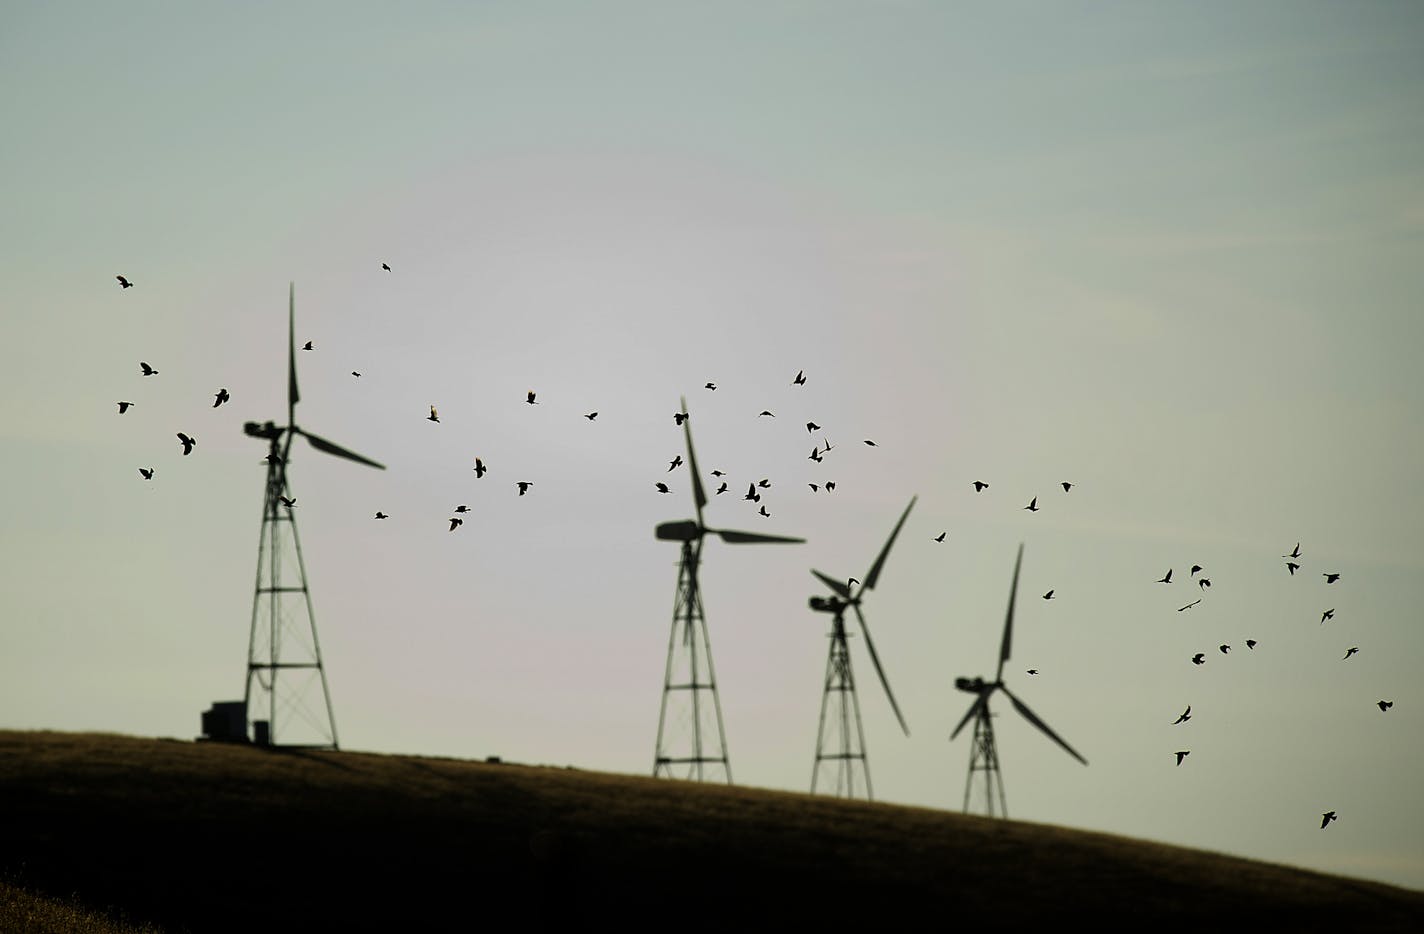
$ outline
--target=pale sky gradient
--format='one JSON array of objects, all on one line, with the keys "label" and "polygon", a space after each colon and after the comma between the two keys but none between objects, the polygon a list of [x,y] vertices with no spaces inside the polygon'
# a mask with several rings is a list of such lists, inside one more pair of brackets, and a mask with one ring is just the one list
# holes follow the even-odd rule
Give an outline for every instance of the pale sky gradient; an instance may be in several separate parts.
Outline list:
[{"label": "pale sky gradient", "polygon": [[[1027,543],[1010,686],[1092,763],[1084,769],[1005,707],[996,726],[1013,817],[1118,833],[1424,887],[1424,628],[1424,375],[1424,8],[1410,3],[555,3],[0,4],[0,338],[0,447],[8,483],[1,536],[0,726],[192,737],[209,702],[241,696],[266,451],[240,425],[283,414],[287,282],[296,281],[302,426],[389,465],[385,474],[299,448],[289,471],[343,747],[650,772],[678,553],[652,527],[692,513],[674,410],[686,394],[702,469],[726,470],[733,490],[767,476],[769,520],[732,495],[713,500],[709,524],[808,538],[803,546],[706,546],[703,587],[734,772],[740,784],[807,790],[827,640],[809,568],[861,577],[911,494],[920,500],[864,609],[913,735],[901,736],[857,638],[852,643],[874,781],[880,800],[957,810],[969,754],[968,734],[945,741],[970,702],[953,677],[992,674],[1016,544]],[[809,419],[837,446],[820,466],[807,461]],[[1281,556],[1301,541],[1303,570],[1292,579]],[[1196,562],[1214,582],[1205,594],[1185,579]],[[459,502],[474,511],[457,533],[445,522]],[[177,430],[199,439],[193,457],[179,457]]]}]

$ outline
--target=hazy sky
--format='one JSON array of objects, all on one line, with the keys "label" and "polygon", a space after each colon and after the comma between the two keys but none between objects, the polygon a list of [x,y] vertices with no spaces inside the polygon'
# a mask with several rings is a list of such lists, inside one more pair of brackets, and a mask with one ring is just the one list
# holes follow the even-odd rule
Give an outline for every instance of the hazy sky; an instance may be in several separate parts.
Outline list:
[{"label": "hazy sky", "polygon": [[[873,778],[880,800],[958,810],[970,738],[946,739],[972,699],[952,679],[993,672],[1016,545],[1026,546],[1010,686],[1092,763],[1085,769],[1004,706],[996,723],[1010,814],[1424,887],[1424,631],[1424,376],[1424,12],[1414,3],[762,3],[0,4],[1,444],[7,487],[0,568],[0,726],[194,737],[207,704],[242,694],[266,451],[240,425],[283,416],[287,287],[295,281],[303,426],[390,466],[383,473],[297,447],[289,472],[343,747],[651,772],[678,550],[652,529],[693,509],[674,413],[686,394],[702,470],[725,470],[734,492],[765,476],[768,519],[737,496],[713,498],[709,524],[808,538],[805,546],[706,546],[702,582],[733,768],[740,784],[808,789],[828,625],[805,601],[822,590],[808,570],[861,577],[912,494],[920,497],[865,609],[912,734],[905,738],[852,637]],[[811,419],[836,448],[810,463]],[[1302,571],[1290,577],[1282,556],[1300,541]],[[453,534],[446,521],[461,502],[473,511]],[[199,441],[184,459],[175,431]]]}]

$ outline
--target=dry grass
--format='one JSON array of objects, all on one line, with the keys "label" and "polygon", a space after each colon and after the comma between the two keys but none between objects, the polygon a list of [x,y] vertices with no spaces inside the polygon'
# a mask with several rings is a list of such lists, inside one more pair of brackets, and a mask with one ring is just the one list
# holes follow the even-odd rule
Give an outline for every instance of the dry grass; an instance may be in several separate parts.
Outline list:
[{"label": "dry grass", "polygon": [[458,928],[501,922],[536,928],[604,918],[624,928],[762,929],[775,925],[892,928],[927,914],[936,927],[969,923],[1017,928],[1071,918],[1127,926],[1424,931],[1424,893],[1113,836],[919,809],[572,770],[353,753],[285,752],[106,735],[0,732],[0,873],[39,893],[72,893],[87,906],[112,906],[169,930],[298,929],[422,929],[450,917]]}]

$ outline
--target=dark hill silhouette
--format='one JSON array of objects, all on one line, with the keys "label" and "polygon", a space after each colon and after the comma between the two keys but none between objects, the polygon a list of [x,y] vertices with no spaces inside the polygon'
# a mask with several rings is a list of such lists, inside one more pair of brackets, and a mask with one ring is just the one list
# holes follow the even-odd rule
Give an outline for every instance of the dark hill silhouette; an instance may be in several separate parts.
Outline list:
[{"label": "dark hill silhouette", "polygon": [[0,731],[0,876],[32,893],[99,909],[116,909],[133,923],[153,922],[168,931],[478,929],[498,922],[536,930],[605,921],[622,929],[846,929],[863,922],[875,930],[915,926],[1020,929],[1076,919],[1112,929],[1424,930],[1424,892],[1102,834],[914,808],[557,768],[343,752],[292,752],[110,735]]}]

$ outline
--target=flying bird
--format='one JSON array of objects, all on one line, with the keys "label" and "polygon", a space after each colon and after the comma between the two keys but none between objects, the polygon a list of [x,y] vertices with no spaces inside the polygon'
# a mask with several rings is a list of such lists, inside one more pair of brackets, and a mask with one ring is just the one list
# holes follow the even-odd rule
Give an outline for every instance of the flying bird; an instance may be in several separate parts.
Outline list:
[{"label": "flying bird", "polygon": [[388,272],[391,271],[391,267],[386,263],[384,262],[380,265],[383,270]]},{"label": "flying bird", "polygon": [[430,414],[427,420],[434,422],[439,422],[439,420],[436,408],[432,405],[430,408]]},{"label": "flying bird", "polygon": [[806,381],[804,374],[804,371],[798,371],[797,376],[793,380],[793,385],[804,385]]},{"label": "flying bird", "polygon": [[1036,497],[1034,497],[1028,505],[1023,508],[1029,511],[1034,512],[1038,511],[1038,507],[1036,505]]},{"label": "flying bird", "polygon": [[1337,819],[1336,813],[1334,810],[1322,813],[1322,818],[1321,829],[1323,829],[1331,822]]},{"label": "flying bird", "polygon": [[767,416],[771,417],[775,417],[773,413],[768,410],[764,410],[759,413],[759,417]]},{"label": "flying bird", "polygon": [[808,458],[818,463],[822,461],[822,453],[818,447],[814,447]]},{"label": "flying bird", "polygon": [[377,511],[374,517],[375,519],[380,520],[388,518],[388,515],[380,511]]},{"label": "flying bird", "polygon": [[1245,643],[1250,650],[1254,650],[1254,647],[1258,644],[1256,640],[1252,639],[1247,639]]},{"label": "flying bird", "polygon": [[1322,625],[1326,621],[1333,618],[1333,616],[1335,611],[1333,607],[1323,613],[1320,621]]},{"label": "flying bird", "polygon": [[744,496],[744,500],[759,502],[760,500],[760,495],[756,489],[756,485],[754,482],[749,485],[748,493]]},{"label": "flying bird", "polygon": [[595,420],[599,413],[596,411],[584,415],[585,418],[591,421]]},{"label": "flying bird", "polygon": [[1359,652],[1359,647],[1355,646],[1348,649],[1342,660],[1344,660]]},{"label": "flying bird", "polygon": [[184,433],[180,432],[176,435],[183,447],[183,455],[186,456],[190,454],[196,443],[194,439]]},{"label": "flying bird", "polygon": [[532,485],[532,481],[517,481],[516,484],[519,490],[519,496],[523,496]]},{"label": "flying bird", "polygon": [[1219,649],[1223,655],[1228,654],[1231,648],[1229,644],[1220,644]]},{"label": "flying bird", "polygon": [[768,478],[763,478],[757,482],[757,486],[761,488],[768,488],[771,486],[770,482]]},{"label": "flying bird", "polygon": [[1170,584],[1172,575],[1172,569],[1169,569],[1166,573],[1163,578],[1156,582]]},{"label": "flying bird", "polygon": [[1301,556],[1300,551],[1300,543],[1297,542],[1293,550],[1289,554],[1281,556],[1288,558],[1298,558]]},{"label": "flying bird", "polygon": [[1039,673],[1038,669],[1029,669],[1025,672],[1030,675],[1036,675]]},{"label": "flying bird", "polygon": [[1061,484],[1065,493],[1070,491],[1073,484],[1069,482],[1062,482]]},{"label": "flying bird", "polygon": [[676,455],[672,460],[668,469],[669,472],[677,467],[682,465],[683,462],[680,455]]},{"label": "flying bird", "polygon": [[820,430],[821,426],[813,422],[809,421],[805,424],[809,433],[813,431]]},{"label": "flying bird", "polygon": [[216,408],[225,403],[231,400],[228,392],[225,388],[221,388],[215,395],[215,401],[212,408]]},{"label": "flying bird", "polygon": [[1179,766],[1182,762],[1190,753],[1190,751],[1175,751],[1176,761],[1176,765]]},{"label": "flying bird", "polygon": [[282,464],[283,462],[281,456],[274,453],[270,453],[263,458],[267,463],[275,465]]},{"label": "flying bird", "polygon": [[451,517],[449,520],[450,524],[449,531],[452,532],[461,525],[463,524],[463,520],[458,517]]},{"label": "flying bird", "polygon": [[1300,565],[1296,563],[1288,561],[1287,566],[1289,572],[1291,576],[1294,576],[1296,570],[1300,569]]},{"label": "flying bird", "polygon": [[1182,607],[1178,608],[1178,612],[1180,612],[1189,609],[1202,602],[1201,598],[1197,599],[1197,600]]},{"label": "flying bird", "polygon": [[714,382],[708,382],[705,384],[705,388],[712,391],[715,391],[717,387]]},{"label": "flying bird", "polygon": [[159,371],[153,368],[148,363],[140,361],[140,364],[143,376],[147,377],[149,376],[156,375]]},{"label": "flying bird", "polygon": [[1339,573],[1326,573],[1322,575],[1326,578],[1326,584],[1332,584],[1338,580],[1342,575]]},{"label": "flying bird", "polygon": [[682,412],[674,413],[674,418],[676,426],[680,426],[689,418],[688,413]]},{"label": "flying bird", "polygon": [[719,495],[727,491],[728,487],[727,483],[724,480],[716,491],[714,495]]},{"label": "flying bird", "polygon": [[138,469],[144,480],[152,480],[156,469],[149,467],[151,468],[138,468]]},{"label": "flying bird", "polygon": [[1185,722],[1191,718],[1191,707],[1189,704],[1186,710],[1172,723],[1175,725]]},{"label": "flying bird", "polygon": [[850,589],[854,585],[861,582],[857,579],[852,577],[848,578],[847,589]]},{"label": "flying bird", "polygon": [[290,509],[295,507],[296,503],[296,499],[279,495],[279,499],[286,508]]},{"label": "flying bird", "polygon": [[462,504],[457,506],[454,510],[454,512],[459,513],[466,513],[470,511],[470,508],[466,505]]},{"label": "flying bird", "polygon": [[981,481],[974,481],[973,484],[976,493],[982,492],[983,490],[988,488],[989,484]]},{"label": "flying bird", "polygon": [[813,493],[819,491],[819,486],[814,483],[807,483]]},{"label": "flying bird", "polygon": [[351,373],[352,376],[358,378],[361,376],[360,372],[352,370]]},{"label": "flying bird", "polygon": [[1194,664],[1199,666],[1204,664],[1205,657],[1204,653],[1197,653],[1191,659]]},{"label": "flying bird", "polygon": [[116,275],[116,279],[120,284],[122,289],[129,289],[133,284],[122,275]]},{"label": "flying bird", "polygon": [[536,401],[536,393],[532,390],[527,391],[527,396],[526,400],[527,404],[538,404]]},{"label": "flying bird", "polygon": [[1204,590],[1211,586],[1211,581],[1203,576],[1198,582],[1199,584],[1199,588]]},{"label": "flying bird", "polygon": [[1376,704],[1383,713],[1393,706],[1393,701],[1381,700]]},{"label": "flying bird", "polygon": [[945,539],[947,532],[942,532],[934,538],[934,541],[942,543]]},{"label": "flying bird", "polygon": [[1195,576],[1199,572],[1203,570],[1202,566],[1194,564],[1191,568],[1189,576]]},{"label": "flying bird", "polygon": [[474,470],[477,475],[477,479],[483,477],[487,469],[480,458],[476,456]]},{"label": "flying bird", "polygon": [[665,483],[657,482],[655,485],[658,491],[658,492],[666,494],[671,492]]},{"label": "flying bird", "polygon": [[869,446],[876,446],[876,444],[873,440],[865,439],[863,443]]},{"label": "flying bird", "polygon": [[1051,589],[1043,595],[1043,600],[1050,600],[1054,598],[1054,591],[1055,590]]},{"label": "flying bird", "polygon": [[305,351],[309,351],[313,350],[313,342],[309,340],[304,344],[302,349]]},{"label": "flying bird", "polygon": [[835,481],[826,481],[824,485],[827,492],[834,491],[835,487]]},{"label": "flying bird", "polygon": [[769,513],[767,512],[764,503],[759,509],[759,514],[765,517],[770,517]]},{"label": "flying bird", "polygon": [[119,414],[123,414],[131,407],[135,404],[127,401],[118,401],[117,403]]},{"label": "flying bird", "polygon": [[720,478],[725,476],[725,472],[715,469],[710,472],[710,475],[716,477]]}]

